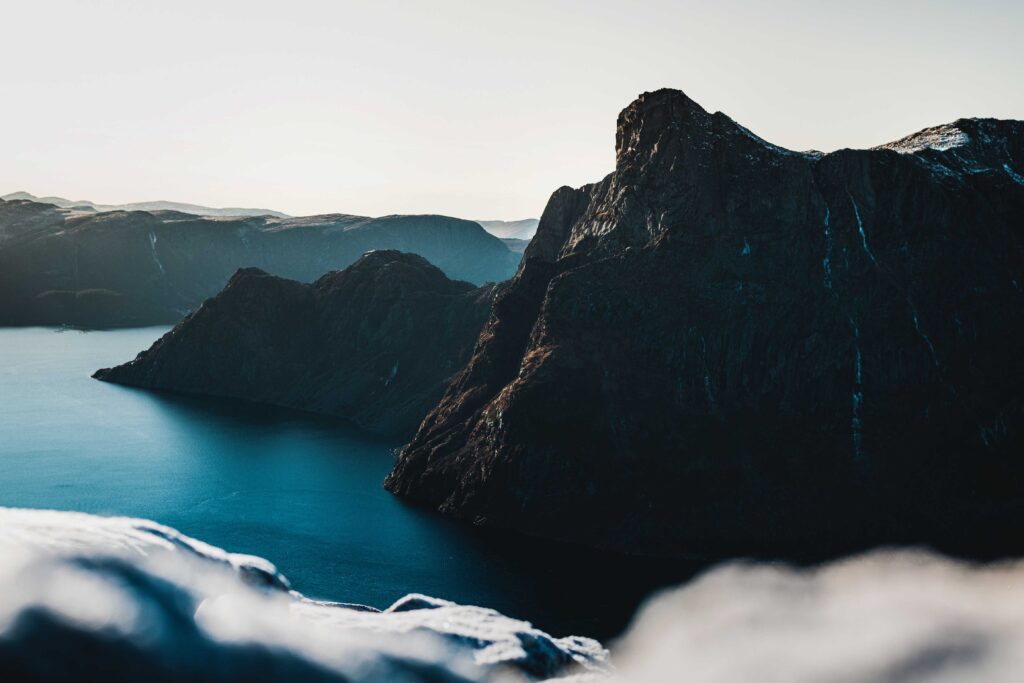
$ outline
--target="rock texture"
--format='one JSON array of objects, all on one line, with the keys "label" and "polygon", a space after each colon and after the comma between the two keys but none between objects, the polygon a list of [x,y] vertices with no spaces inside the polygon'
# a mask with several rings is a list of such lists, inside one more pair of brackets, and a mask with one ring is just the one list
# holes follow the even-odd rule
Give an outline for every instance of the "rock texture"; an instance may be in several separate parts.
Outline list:
[{"label": "rock texture", "polygon": [[386,483],[388,490],[461,518],[632,552],[672,554],[712,550],[776,553],[891,541],[1021,551],[1024,525],[1024,213],[1024,122],[965,118],[877,149],[798,153],[769,144],[721,113],[709,113],[677,90],[643,94],[618,117],[616,170],[597,185],[555,191],[515,278],[501,289],[472,357],[403,451]]},{"label": "rock texture", "polygon": [[343,271],[331,272],[310,285],[277,277],[256,269],[239,270],[221,293],[213,297],[130,363],[96,372],[95,378],[134,386],[255,401],[344,417],[369,431],[391,437],[409,437],[442,394],[447,380],[465,364],[487,316],[496,286],[473,287],[470,283],[451,280],[420,256],[392,251],[373,251]]},{"label": "rock texture", "polygon": [[520,257],[474,222],[439,216],[392,216],[374,219],[340,214],[300,218],[250,217],[203,217],[168,211],[120,211],[101,213],[61,208],[24,200],[0,201],[0,325],[70,325],[94,328],[174,323],[225,286],[232,274],[241,267],[257,267],[283,277],[309,282],[329,271],[345,268],[370,249],[396,249],[421,255],[452,278],[478,283],[505,280],[514,273]]}]

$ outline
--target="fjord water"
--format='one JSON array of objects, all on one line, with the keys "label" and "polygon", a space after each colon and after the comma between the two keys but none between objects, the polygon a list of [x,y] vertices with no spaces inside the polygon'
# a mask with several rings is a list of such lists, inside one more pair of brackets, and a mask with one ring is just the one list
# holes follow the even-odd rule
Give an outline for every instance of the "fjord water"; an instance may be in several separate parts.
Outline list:
[{"label": "fjord water", "polygon": [[484,605],[533,622],[557,635],[577,634],[606,637],[621,630],[642,596],[661,584],[681,578],[680,570],[511,535],[476,530],[402,503],[382,489],[382,481],[392,465],[394,443],[378,440],[335,420],[260,406],[155,393],[99,382],[89,377],[94,370],[127,361],[165,332],[166,328],[87,332],[34,328],[0,329],[0,506],[44,508],[149,518],[226,549],[263,556],[277,564],[298,590],[312,597],[382,606],[412,591],[466,603]]}]

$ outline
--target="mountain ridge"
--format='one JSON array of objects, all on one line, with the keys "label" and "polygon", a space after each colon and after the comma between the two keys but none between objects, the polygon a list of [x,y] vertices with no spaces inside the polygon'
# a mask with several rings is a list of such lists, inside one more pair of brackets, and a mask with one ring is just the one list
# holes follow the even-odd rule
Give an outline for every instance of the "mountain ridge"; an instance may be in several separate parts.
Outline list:
[{"label": "mountain ridge", "polygon": [[[1022,465],[1009,455],[1024,445],[1024,367],[1014,349],[1024,345],[1020,282],[1024,281],[1024,186],[1017,173],[1024,162],[1024,122],[986,119],[958,119],[967,137],[941,151],[923,143],[906,155],[889,149],[794,152],[768,143],[721,113],[709,113],[678,90],[642,94],[617,119],[615,171],[597,184],[555,191],[516,275],[499,293],[472,357],[399,457],[385,487],[398,495],[463,519],[630,552],[673,555],[712,549],[744,552],[896,542],[1012,546],[1014,511],[1024,498]],[[856,503],[865,497],[875,502],[867,511]]]},{"label": "mountain ridge", "polygon": [[95,372],[96,379],[138,387],[252,401],[342,417],[368,431],[391,438],[408,437],[442,393],[447,379],[464,364],[486,316],[497,285],[489,284],[480,287],[447,278],[442,271],[420,256],[389,250],[368,251],[347,269],[331,272],[308,284],[273,276],[253,267],[237,271],[222,291],[211,298],[131,362]]},{"label": "mountain ridge", "polygon": [[68,325],[84,327],[118,327],[175,323],[209,297],[219,292],[238,268],[253,266],[287,278],[310,282],[330,271],[346,268],[368,250],[389,248],[421,254],[455,279],[483,282],[504,280],[514,274],[520,256],[474,222],[437,215],[368,217],[339,214],[295,218],[255,217],[206,217],[171,211],[141,211],[85,212],[22,200],[0,201],[0,325]]},{"label": "mountain ridge", "polygon": [[38,197],[24,191],[17,191],[0,197],[3,200],[25,200],[67,208],[91,210],[98,212],[121,211],[146,211],[167,210],[204,216],[272,216],[285,219],[290,216],[281,212],[265,209],[230,207],[215,208],[187,203],[162,200],[121,204],[101,204],[86,200],[71,200],[56,196]]}]

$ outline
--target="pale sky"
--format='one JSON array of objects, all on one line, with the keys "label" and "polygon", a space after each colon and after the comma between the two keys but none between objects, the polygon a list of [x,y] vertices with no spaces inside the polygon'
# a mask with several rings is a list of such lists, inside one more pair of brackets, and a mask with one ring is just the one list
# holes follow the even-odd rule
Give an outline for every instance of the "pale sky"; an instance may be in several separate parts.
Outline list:
[{"label": "pale sky", "polygon": [[479,219],[536,217],[556,187],[597,181],[613,168],[615,117],[640,91],[677,87],[711,111],[721,110],[775,144],[798,149],[873,146],[960,116],[1024,117],[1024,0],[856,0],[558,1],[425,0],[421,1],[263,0],[5,0],[0,7],[0,132],[0,195],[18,190],[112,203],[163,199],[212,205],[272,208],[297,215],[328,212],[367,214],[438,213]]}]

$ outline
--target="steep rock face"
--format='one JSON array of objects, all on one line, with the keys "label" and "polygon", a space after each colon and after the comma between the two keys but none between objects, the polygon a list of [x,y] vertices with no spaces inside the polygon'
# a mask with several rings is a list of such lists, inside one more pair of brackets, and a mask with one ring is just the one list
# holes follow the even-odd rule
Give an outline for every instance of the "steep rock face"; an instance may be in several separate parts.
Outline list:
[{"label": "steep rock face", "polygon": [[343,271],[332,272],[309,285],[249,269],[239,271],[222,290],[130,363],[96,372],[97,379],[147,388],[242,399],[342,416],[370,431],[388,436],[408,437],[443,393],[446,381],[463,366],[486,319],[496,286],[473,287],[469,283],[451,280],[420,256],[392,251],[374,251]]},{"label": "steep rock face", "polygon": [[474,222],[440,216],[392,216],[373,219],[341,214],[300,218],[250,217],[203,217],[168,211],[99,213],[70,210],[27,201],[0,201],[0,325],[74,325],[86,327],[109,327],[174,323],[222,288],[239,267],[256,267],[283,277],[309,282],[327,272],[348,266],[369,249],[395,249],[421,255],[453,278],[473,282],[502,281],[513,274],[520,257]]},{"label": "steep rock face", "polygon": [[843,150],[828,154],[791,152],[765,142],[721,113],[710,114],[676,90],[641,95],[618,119],[616,170],[599,184],[554,192],[517,275],[499,294],[472,358],[401,455],[386,483],[388,490],[456,516],[544,535],[636,552],[673,554],[709,550],[742,551],[843,547],[890,540],[1019,550],[1024,518],[1024,362],[1019,352],[1024,346],[1024,122],[966,119],[872,150]]}]

